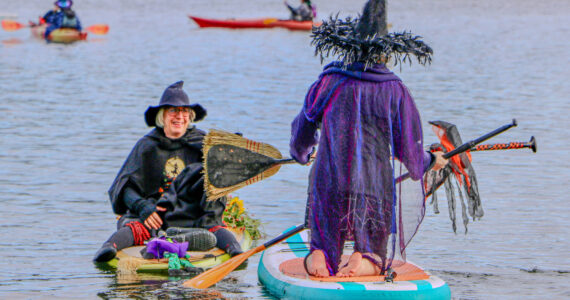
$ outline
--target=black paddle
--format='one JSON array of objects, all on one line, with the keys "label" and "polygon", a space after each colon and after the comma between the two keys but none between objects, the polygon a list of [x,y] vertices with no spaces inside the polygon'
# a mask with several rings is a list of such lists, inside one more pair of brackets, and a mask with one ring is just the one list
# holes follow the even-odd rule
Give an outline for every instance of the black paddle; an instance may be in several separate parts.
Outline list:
[{"label": "black paddle", "polygon": [[230,187],[248,180],[276,165],[296,162],[292,158],[286,159],[278,159],[233,145],[223,144],[211,146],[206,158],[208,165],[208,175],[210,183],[217,188],[223,188]]},{"label": "black paddle", "polygon": [[[473,140],[467,142],[461,145],[453,150],[443,154],[444,159],[448,159],[453,156],[464,152],[483,142],[484,141],[489,139],[513,127],[516,127],[517,125],[516,119],[513,119],[511,124],[507,124],[500,127],[480,137]],[[396,179],[396,183],[399,183],[409,178],[411,174],[407,173],[402,175]]]}]

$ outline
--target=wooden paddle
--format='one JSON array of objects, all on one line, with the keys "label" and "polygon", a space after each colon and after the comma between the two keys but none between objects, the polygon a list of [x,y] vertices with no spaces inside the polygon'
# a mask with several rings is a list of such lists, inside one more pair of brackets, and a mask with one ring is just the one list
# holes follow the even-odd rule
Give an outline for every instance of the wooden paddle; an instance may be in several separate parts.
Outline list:
[{"label": "wooden paddle", "polygon": [[234,257],[218,266],[204,272],[191,279],[184,282],[183,287],[190,287],[200,289],[205,289],[217,283],[247,260],[249,257],[270,247],[305,229],[304,223],[292,229],[265,243],[241,254],[234,256]]},{"label": "wooden paddle", "polygon": [[[26,25],[20,23],[12,20],[2,20],[1,24],[3,29],[7,31],[15,31],[19,30],[23,28],[33,27],[39,25],[33,23]],[[88,27],[83,30],[94,34],[103,35],[107,34],[109,30],[109,25],[105,24],[96,24]]]},{"label": "wooden paddle", "polygon": [[250,140],[245,138],[240,135],[218,130],[210,130],[204,140],[203,152],[204,154],[204,183],[208,200],[215,200],[238,189],[262,180],[275,174],[280,168],[281,164],[296,163],[293,159],[284,159],[279,151],[273,146],[263,143]]}]

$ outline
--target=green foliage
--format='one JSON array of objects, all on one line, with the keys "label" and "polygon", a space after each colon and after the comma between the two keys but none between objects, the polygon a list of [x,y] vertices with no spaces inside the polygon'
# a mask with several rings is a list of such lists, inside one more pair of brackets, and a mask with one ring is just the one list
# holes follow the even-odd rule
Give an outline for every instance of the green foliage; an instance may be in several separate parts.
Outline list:
[{"label": "green foliage", "polygon": [[226,206],[226,208],[223,214],[223,220],[226,225],[230,227],[237,228],[242,228],[248,232],[254,241],[255,240],[260,239],[263,235],[260,229],[261,223],[259,219],[252,218],[246,211],[244,207],[243,201],[237,197],[232,197]]}]

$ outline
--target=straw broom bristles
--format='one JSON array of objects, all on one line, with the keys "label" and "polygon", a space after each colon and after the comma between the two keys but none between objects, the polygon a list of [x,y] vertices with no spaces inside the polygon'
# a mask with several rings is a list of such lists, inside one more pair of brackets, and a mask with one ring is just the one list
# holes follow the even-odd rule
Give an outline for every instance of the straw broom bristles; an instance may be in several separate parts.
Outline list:
[{"label": "straw broom bristles", "polygon": [[120,250],[117,254],[117,273],[128,274],[132,274],[136,273],[139,267],[146,264],[155,264],[166,263],[157,259],[145,259],[141,257],[137,257],[125,254]]},{"label": "straw broom bristles", "polygon": [[[160,259],[147,259],[140,257],[134,256],[127,254],[120,250],[117,254],[117,268],[116,272],[123,274],[135,274],[141,266],[145,265],[156,264],[168,264],[168,259],[164,258]],[[181,258],[190,262],[195,262],[200,261],[206,259],[210,254],[213,258],[224,254],[226,252],[218,248],[214,248],[214,250],[203,252],[195,253],[197,252],[191,252],[193,256],[189,259]]]},{"label": "straw broom bristles", "polygon": [[280,152],[273,146],[263,143],[250,140],[239,135],[219,130],[211,129],[204,139],[203,151],[204,159],[204,182],[207,195],[207,200],[210,201],[217,199],[243,187],[262,180],[275,174],[279,170],[281,165],[277,164],[271,167],[254,177],[229,187],[219,188],[212,185],[208,177],[208,164],[207,159],[209,150],[215,145],[220,145],[222,144],[235,146],[276,159],[281,159],[283,158]]}]

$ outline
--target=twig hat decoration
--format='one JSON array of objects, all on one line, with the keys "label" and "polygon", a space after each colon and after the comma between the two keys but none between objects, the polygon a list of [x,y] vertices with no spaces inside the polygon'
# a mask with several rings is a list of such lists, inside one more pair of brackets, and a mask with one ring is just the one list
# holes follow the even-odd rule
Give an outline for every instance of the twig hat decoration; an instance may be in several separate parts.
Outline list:
[{"label": "twig hat decoration", "polygon": [[384,0],[369,0],[364,7],[362,15],[358,18],[348,17],[344,20],[338,18],[338,13],[335,17],[331,16],[328,20],[324,20],[321,26],[314,27],[312,33],[312,43],[315,47],[315,55],[319,55],[322,63],[325,57],[335,56],[346,65],[356,62],[364,63],[367,68],[376,63],[383,62],[389,59],[393,59],[395,64],[406,62],[411,63],[410,55],[415,56],[420,64],[425,65],[431,63],[431,57],[433,50],[423,41],[421,36],[415,36],[410,32],[388,33],[386,18],[386,4]]}]

